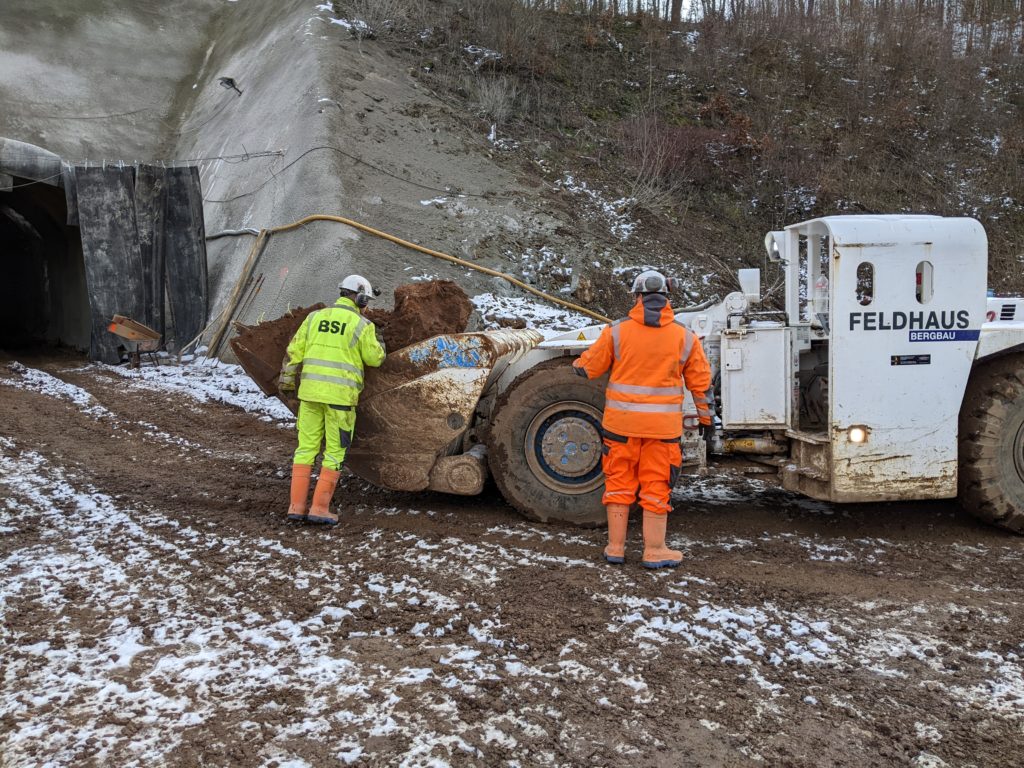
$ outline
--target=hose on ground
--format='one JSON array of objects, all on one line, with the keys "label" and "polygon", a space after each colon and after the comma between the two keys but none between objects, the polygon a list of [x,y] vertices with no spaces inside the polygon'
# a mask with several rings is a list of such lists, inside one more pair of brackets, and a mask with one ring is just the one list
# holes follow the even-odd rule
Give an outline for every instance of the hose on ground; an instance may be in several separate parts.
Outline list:
[{"label": "hose on ground", "polygon": [[227,230],[207,238],[252,234],[256,236],[256,241],[248,256],[239,279],[229,299],[223,321],[211,340],[209,355],[216,355],[231,319],[235,312],[239,296],[270,236],[290,231],[316,221],[329,221],[343,224],[409,249],[477,271],[506,281],[537,297],[582,314],[604,323],[610,323],[611,319],[601,314],[546,293],[508,274],[432,249],[411,242],[348,218],[326,214],[314,214],[288,224],[259,230]]}]

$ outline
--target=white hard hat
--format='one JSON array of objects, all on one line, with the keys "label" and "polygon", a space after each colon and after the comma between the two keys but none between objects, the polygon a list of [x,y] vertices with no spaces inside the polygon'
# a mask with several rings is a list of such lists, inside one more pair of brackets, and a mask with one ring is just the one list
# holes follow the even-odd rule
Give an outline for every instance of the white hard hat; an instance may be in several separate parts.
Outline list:
[{"label": "white hard hat", "polygon": [[357,294],[363,294],[369,297],[374,296],[373,288],[368,280],[362,276],[353,274],[346,277],[338,285],[339,291],[348,291]]},{"label": "white hard hat", "polygon": [[631,290],[632,293],[657,293],[668,294],[674,287],[674,280],[670,278],[668,279],[658,271],[652,270],[644,270],[634,279]]}]

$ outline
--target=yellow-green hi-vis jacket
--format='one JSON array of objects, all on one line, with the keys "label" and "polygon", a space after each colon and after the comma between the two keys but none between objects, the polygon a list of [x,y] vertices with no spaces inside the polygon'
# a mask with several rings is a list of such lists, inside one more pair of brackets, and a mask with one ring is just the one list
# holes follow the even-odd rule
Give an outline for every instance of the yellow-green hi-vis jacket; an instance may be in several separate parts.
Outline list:
[{"label": "yellow-green hi-vis jacket", "polygon": [[279,381],[281,391],[295,390],[297,373],[301,365],[298,395],[300,400],[330,404],[352,406],[356,405],[363,386],[364,366],[379,367],[385,358],[385,349],[377,339],[374,325],[362,316],[353,301],[344,297],[338,299],[334,306],[309,313],[288,346]]}]

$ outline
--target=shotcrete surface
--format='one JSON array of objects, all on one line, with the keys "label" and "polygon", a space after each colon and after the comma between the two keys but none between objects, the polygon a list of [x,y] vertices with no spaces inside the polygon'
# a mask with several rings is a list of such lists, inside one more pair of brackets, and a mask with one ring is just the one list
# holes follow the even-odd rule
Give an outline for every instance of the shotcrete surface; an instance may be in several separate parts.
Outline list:
[{"label": "shotcrete surface", "polygon": [[[207,232],[283,225],[317,212],[342,215],[432,248],[507,269],[529,243],[543,242],[555,252],[580,255],[589,247],[536,203],[537,196],[494,160],[485,125],[470,125],[424,87],[381,41],[354,40],[325,5],[311,2],[179,0],[175,3],[91,1],[72,5],[51,0],[13,0],[0,6],[0,101],[0,134],[42,146],[68,159],[100,163],[122,161],[197,162],[201,171]],[[511,293],[507,284],[333,223],[321,222],[272,237],[253,268],[263,287],[236,320],[250,324],[285,313],[290,307],[333,301],[333,286],[348,273],[362,273],[389,298],[393,289],[415,277],[457,280],[469,293]],[[208,241],[211,318],[217,318],[239,280],[253,243],[250,235]],[[242,93],[220,86],[221,77],[232,77]]]}]

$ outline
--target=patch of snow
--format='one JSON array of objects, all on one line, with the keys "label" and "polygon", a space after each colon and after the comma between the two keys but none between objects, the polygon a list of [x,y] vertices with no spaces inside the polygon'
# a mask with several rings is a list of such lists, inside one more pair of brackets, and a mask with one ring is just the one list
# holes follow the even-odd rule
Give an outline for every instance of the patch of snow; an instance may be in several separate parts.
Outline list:
[{"label": "patch of snow", "polygon": [[83,389],[37,369],[29,368],[18,362],[12,362],[6,367],[18,377],[4,380],[7,384],[73,403],[83,412],[95,418],[116,418],[110,411],[96,401],[94,397]]},{"label": "patch of snow", "polygon": [[500,318],[521,318],[525,321],[526,327],[538,330],[546,336],[551,336],[570,330],[580,329],[595,324],[593,319],[568,309],[522,297],[501,296],[491,293],[484,293],[472,297],[472,302],[483,319],[485,328],[492,329],[501,327]]},{"label": "patch of snow", "polygon": [[497,128],[496,124],[492,124],[487,139],[498,151],[513,151],[519,148],[519,142],[506,138],[498,138],[497,133]]},{"label": "patch of snow", "polygon": [[500,62],[503,57],[501,53],[481,46],[471,44],[464,47],[463,51],[471,61],[472,65],[475,69],[479,69],[486,64]]},{"label": "patch of snow", "polygon": [[669,38],[680,38],[691,52],[696,50],[697,44],[700,38],[700,30],[694,30],[687,31],[677,30],[671,30],[668,35]]},{"label": "patch of snow", "polygon": [[607,200],[600,192],[590,187],[585,181],[575,178],[572,174],[566,173],[559,181],[555,182],[555,187],[566,191],[582,199],[586,208],[596,217],[603,219],[607,224],[611,233],[623,242],[627,241],[635,231],[637,224],[629,215],[629,211],[636,202],[633,198],[621,198],[611,201]]},{"label": "patch of snow", "polygon": [[135,370],[122,366],[112,366],[96,363],[88,367],[122,376],[132,387],[150,391],[156,389],[187,396],[199,402],[217,402],[232,406],[253,414],[266,421],[290,426],[294,421],[294,415],[278,399],[266,396],[240,366],[223,363],[214,358],[197,357],[192,361],[179,365],[167,363],[156,366],[143,366]]},{"label": "patch of snow", "polygon": [[373,39],[376,35],[375,30],[368,24],[364,20],[356,18],[351,19],[341,18],[333,18],[327,20],[332,24],[338,25],[347,30],[355,39]]},{"label": "patch of snow", "polygon": [[945,768],[948,764],[938,756],[927,752],[921,752],[913,758],[910,764],[914,768]]}]

